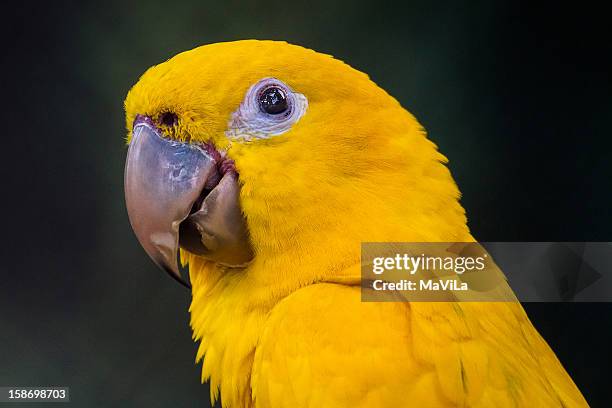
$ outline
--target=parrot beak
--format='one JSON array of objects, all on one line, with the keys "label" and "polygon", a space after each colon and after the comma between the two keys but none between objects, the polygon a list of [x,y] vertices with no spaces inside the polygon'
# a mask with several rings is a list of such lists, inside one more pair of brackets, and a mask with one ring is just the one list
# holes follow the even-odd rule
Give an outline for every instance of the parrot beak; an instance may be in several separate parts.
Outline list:
[{"label": "parrot beak", "polygon": [[125,167],[125,195],[128,214],[133,229],[141,245],[156,264],[185,286],[189,287],[180,274],[177,259],[179,246],[206,259],[229,266],[238,266],[249,262],[253,256],[246,224],[239,203],[239,190],[238,177],[234,169],[223,172],[219,162],[225,159],[215,150],[210,153],[210,147],[176,141],[164,137],[149,118],[139,115],[135,121]]}]

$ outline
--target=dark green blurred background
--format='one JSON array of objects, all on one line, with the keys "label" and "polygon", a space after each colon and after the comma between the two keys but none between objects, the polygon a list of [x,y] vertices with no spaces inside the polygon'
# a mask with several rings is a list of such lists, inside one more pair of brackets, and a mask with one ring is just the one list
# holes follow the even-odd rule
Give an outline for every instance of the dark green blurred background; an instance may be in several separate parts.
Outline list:
[{"label": "dark green blurred background", "polygon": [[[59,1],[43,6],[25,1],[3,6],[1,126],[4,146],[2,215],[6,226],[0,240],[4,255],[0,293],[0,385],[46,385],[71,386],[73,406],[208,406],[208,387],[199,384],[200,368],[193,365],[195,349],[188,326],[189,293],[155,268],[140,248],[129,226],[123,200],[124,123],[122,105],[125,94],[147,67],[200,44],[244,38],[281,39],[335,55],[368,74],[417,116],[450,161],[450,167],[461,189],[474,235],[481,240],[612,241],[610,153],[611,149],[610,42],[608,15],[582,1],[565,10],[557,3],[536,7],[513,2],[471,2],[467,5],[413,1],[391,7],[376,1],[337,2],[237,1],[139,2],[111,1],[103,5]],[[612,335],[612,304],[529,304],[525,308],[593,406],[608,406]]]}]

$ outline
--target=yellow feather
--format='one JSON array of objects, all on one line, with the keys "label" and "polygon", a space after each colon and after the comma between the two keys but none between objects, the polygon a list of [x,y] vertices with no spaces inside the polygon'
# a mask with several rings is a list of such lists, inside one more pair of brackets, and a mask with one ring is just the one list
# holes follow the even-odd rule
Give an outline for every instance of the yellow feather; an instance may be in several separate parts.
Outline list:
[{"label": "yellow feather", "polygon": [[[148,70],[129,93],[125,103],[128,137],[136,113],[158,118],[169,110],[179,115],[177,126],[160,125],[168,136],[185,141],[212,141],[235,161],[242,185],[240,199],[256,256],[246,270],[225,270],[194,255],[181,251],[181,262],[189,264],[194,297],[190,308],[194,339],[200,342],[196,360],[202,362],[202,379],[210,381],[212,401],[220,398],[224,407],[317,407],[586,406],[584,399],[547,345],[536,332],[518,303],[361,303],[358,285],[361,241],[472,242],[458,189],[445,165],[447,160],[428,139],[416,119],[362,73],[331,57],[288,43],[252,40],[208,45],[181,54]],[[249,142],[230,142],[225,134],[231,114],[237,109],[249,87],[264,77],[277,77],[308,98],[308,111],[288,132],[277,137]]]}]

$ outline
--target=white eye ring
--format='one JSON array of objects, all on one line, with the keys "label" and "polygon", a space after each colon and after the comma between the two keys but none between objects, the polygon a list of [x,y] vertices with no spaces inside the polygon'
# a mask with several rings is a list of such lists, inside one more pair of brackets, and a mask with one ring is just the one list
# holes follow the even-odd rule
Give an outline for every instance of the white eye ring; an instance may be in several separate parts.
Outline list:
[{"label": "white eye ring", "polygon": [[[242,103],[232,115],[225,135],[232,140],[249,141],[255,139],[265,139],[285,133],[304,115],[308,106],[307,98],[303,95],[295,92],[286,84],[276,78],[264,78],[249,88]],[[260,99],[262,92],[270,88],[279,88],[286,97],[287,107],[286,111],[276,114],[266,113],[261,107]]]}]

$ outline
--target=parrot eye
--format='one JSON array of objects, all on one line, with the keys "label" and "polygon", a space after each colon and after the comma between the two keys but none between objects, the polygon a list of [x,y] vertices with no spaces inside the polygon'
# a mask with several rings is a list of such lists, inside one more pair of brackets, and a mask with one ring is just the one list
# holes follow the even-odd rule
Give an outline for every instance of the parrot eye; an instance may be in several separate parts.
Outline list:
[{"label": "parrot eye", "polygon": [[262,90],[259,98],[261,109],[265,112],[269,114],[276,115],[285,112],[288,108],[288,104],[285,92],[279,87],[274,86]]},{"label": "parrot eye", "polygon": [[249,141],[255,139],[264,139],[287,132],[305,113],[308,103],[305,96],[292,90],[288,85],[275,78],[265,78],[250,87],[238,109],[232,114],[226,134],[228,138]]}]

